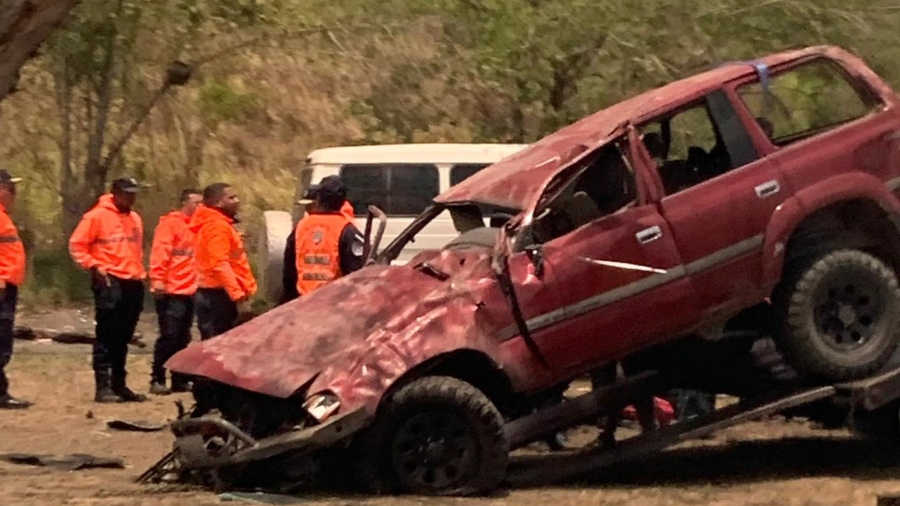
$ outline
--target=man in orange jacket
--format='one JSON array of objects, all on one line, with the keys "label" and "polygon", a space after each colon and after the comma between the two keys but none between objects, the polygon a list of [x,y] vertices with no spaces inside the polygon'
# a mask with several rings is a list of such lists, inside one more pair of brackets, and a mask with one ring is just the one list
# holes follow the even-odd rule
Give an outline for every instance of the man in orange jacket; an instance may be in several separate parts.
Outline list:
[{"label": "man in orange jacket", "polygon": [[[283,304],[299,297],[297,289],[296,240],[296,226],[290,233],[286,240],[285,249],[283,257],[283,269],[282,274],[283,292],[282,297],[278,304]],[[313,213],[316,212],[316,193],[318,189],[318,185],[310,185],[305,195],[296,204],[305,206],[305,215],[301,220]],[[345,200],[340,210],[341,214],[346,217],[348,221],[353,222],[355,215],[353,207],[349,201]]]},{"label": "man in orange jacket", "polygon": [[194,248],[198,287],[195,302],[198,325],[202,339],[208,339],[226,332],[251,316],[250,299],[257,291],[257,284],[250,267],[241,235],[235,228],[240,202],[235,190],[227,183],[214,183],[203,190],[203,203],[194,214],[189,227],[194,234]]},{"label": "man in orange jacket", "polygon": [[202,199],[200,192],[193,189],[184,189],[179,200],[182,207],[161,217],[154,233],[149,269],[150,291],[154,295],[159,325],[159,336],[155,344],[151,375],[150,393],[157,395],[167,395],[173,392],[184,392],[188,390],[188,378],[177,373],[172,373],[172,389],[166,387],[166,371],[163,365],[170,357],[187,346],[190,341],[194,310],[193,298],[197,289],[196,272],[193,256],[194,247],[193,234],[188,227],[191,218]]},{"label": "man in orange jacket", "polygon": [[326,176],[315,189],[316,201],[314,211],[299,221],[295,230],[297,278],[297,291],[302,297],[332,281],[357,270],[363,267],[364,238],[354,224],[341,210],[346,201],[347,189],[340,176]]},{"label": "man in orange jacket", "polygon": [[13,333],[18,293],[18,289],[24,281],[26,265],[25,251],[17,230],[8,213],[15,200],[16,192],[16,184],[22,179],[13,177],[5,170],[0,170],[0,409],[24,409],[29,407],[32,403],[12,397],[9,393],[9,383],[4,371],[11,358],[13,350]]},{"label": "man in orange jacket", "polygon": [[128,344],[132,339],[143,306],[145,270],[143,264],[143,227],[141,217],[132,210],[140,186],[134,178],[125,177],[113,180],[109,193],[100,197],[97,204],[85,214],[71,236],[69,243],[70,254],[77,264],[91,273],[95,303],[96,337],[93,350],[93,364],[96,386],[95,401],[100,403],[119,402],[144,402],[146,397],[131,390],[126,386]]}]

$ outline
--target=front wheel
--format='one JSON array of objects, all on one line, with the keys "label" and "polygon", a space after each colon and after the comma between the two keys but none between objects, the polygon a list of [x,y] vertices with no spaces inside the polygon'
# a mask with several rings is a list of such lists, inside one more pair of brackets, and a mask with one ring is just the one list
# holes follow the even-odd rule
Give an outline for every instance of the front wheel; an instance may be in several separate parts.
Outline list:
[{"label": "front wheel", "polygon": [[505,435],[503,418],[491,401],[477,388],[456,378],[435,376],[418,379],[401,388],[381,406],[372,425],[358,442],[358,459],[364,484],[370,491],[378,493],[409,493],[425,495],[464,495],[487,494],[493,491],[504,476],[508,465],[509,446]]},{"label": "front wheel", "polygon": [[878,258],[859,250],[836,250],[786,269],[784,281],[776,295],[775,302],[780,328],[775,337],[789,364],[804,376],[829,381],[841,381],[859,379],[874,374],[885,365],[898,346],[898,318],[900,314],[900,288],[894,271]]}]

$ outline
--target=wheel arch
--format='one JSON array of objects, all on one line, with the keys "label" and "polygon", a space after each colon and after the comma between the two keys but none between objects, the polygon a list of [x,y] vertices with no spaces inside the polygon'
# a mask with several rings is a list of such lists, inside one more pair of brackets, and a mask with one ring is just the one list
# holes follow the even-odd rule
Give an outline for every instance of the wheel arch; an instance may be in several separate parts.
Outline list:
[{"label": "wheel arch", "polygon": [[445,376],[452,377],[470,384],[484,393],[502,413],[507,408],[515,395],[510,377],[504,373],[499,365],[484,352],[473,349],[459,349],[436,355],[410,369],[395,381],[382,398],[382,402],[402,387],[417,379],[428,376]]},{"label": "wheel arch", "polygon": [[836,177],[804,189],[778,207],[766,231],[763,248],[763,281],[766,292],[771,294],[778,284],[786,263],[800,257],[830,248],[858,248],[873,254],[887,262],[896,271],[900,274],[900,204],[883,182],[869,175],[856,173]]}]

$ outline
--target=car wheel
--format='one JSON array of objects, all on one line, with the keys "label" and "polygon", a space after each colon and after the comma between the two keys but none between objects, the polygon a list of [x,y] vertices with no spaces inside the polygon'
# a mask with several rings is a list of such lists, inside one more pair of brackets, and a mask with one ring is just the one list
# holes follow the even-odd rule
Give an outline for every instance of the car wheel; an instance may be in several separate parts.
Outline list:
[{"label": "car wheel", "polygon": [[859,379],[876,373],[890,358],[898,346],[898,315],[900,315],[900,288],[894,271],[882,261],[867,253],[856,250],[838,250],[829,252],[786,269],[786,275],[775,297],[779,328],[775,337],[788,363],[803,376],[819,380],[838,381]]},{"label": "car wheel", "polygon": [[456,378],[435,376],[418,379],[401,388],[381,406],[369,431],[363,435],[357,453],[364,487],[375,493],[410,493],[424,495],[481,495],[491,493],[505,475],[509,457],[508,442],[505,435],[503,418],[491,401],[477,388]]}]

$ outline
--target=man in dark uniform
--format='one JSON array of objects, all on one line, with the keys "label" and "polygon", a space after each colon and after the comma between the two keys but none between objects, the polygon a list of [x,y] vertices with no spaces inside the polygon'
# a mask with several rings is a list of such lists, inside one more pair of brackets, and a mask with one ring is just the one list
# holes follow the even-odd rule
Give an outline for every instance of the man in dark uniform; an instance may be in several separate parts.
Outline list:
[{"label": "man in dark uniform", "polygon": [[363,267],[364,238],[345,211],[347,190],[340,176],[326,176],[315,188],[316,201],[314,211],[299,221],[295,230],[296,263],[297,269],[297,291],[300,296],[307,295],[314,290]]},{"label": "man in dark uniform", "polygon": [[18,290],[24,280],[26,264],[25,251],[17,230],[7,212],[15,201],[16,185],[21,179],[12,177],[6,170],[0,170],[0,409],[22,409],[30,407],[30,402],[14,398],[9,393],[9,384],[4,369],[11,359],[13,348],[13,336]]}]

